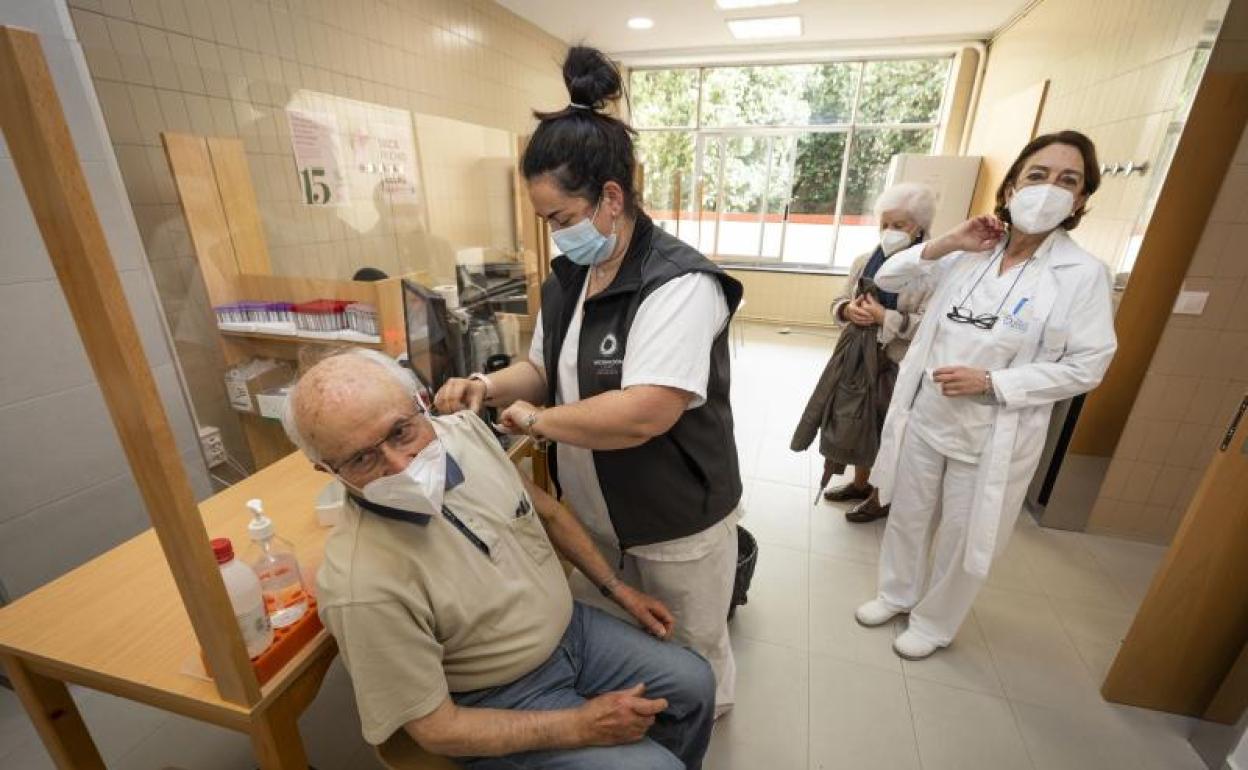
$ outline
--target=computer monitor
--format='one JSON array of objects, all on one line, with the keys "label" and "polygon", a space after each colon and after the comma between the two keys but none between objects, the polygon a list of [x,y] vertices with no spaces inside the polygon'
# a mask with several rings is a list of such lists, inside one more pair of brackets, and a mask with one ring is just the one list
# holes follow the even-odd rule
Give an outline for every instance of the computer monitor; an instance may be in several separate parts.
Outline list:
[{"label": "computer monitor", "polygon": [[456,360],[460,347],[456,338],[460,330],[452,323],[444,298],[432,290],[410,279],[403,279],[401,283],[403,294],[409,365],[417,375],[423,386],[433,394],[450,378],[457,375]]}]

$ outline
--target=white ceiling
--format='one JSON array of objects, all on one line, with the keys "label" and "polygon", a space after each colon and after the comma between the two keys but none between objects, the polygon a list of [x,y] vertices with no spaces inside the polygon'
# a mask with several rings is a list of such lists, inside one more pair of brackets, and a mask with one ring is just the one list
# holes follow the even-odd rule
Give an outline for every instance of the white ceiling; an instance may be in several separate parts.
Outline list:
[{"label": "white ceiling", "polygon": [[[1026,8],[1034,0],[799,0],[797,4],[730,11],[718,11],[713,0],[497,0],[500,4],[566,42],[586,42],[628,63],[650,60],[679,59],[694,54],[711,54],[715,58],[758,52],[773,54],[810,48],[859,47],[866,45],[984,40]],[[729,32],[724,19],[797,14],[802,17],[804,36],[779,42],[735,40]],[[629,30],[625,22],[633,16],[651,17],[656,24],[649,30]]]}]

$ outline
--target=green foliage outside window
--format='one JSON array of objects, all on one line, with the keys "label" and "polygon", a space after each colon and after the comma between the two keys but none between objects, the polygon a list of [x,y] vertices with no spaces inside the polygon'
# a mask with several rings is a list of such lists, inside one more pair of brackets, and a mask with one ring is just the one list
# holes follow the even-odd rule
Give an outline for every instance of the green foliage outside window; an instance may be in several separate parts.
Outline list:
[{"label": "green foliage outside window", "polygon": [[[926,153],[933,149],[950,62],[948,58],[785,65],[743,66],[634,71],[630,79],[631,123],[640,131],[639,154],[645,169],[644,202],[651,211],[693,211],[699,202],[694,188],[699,137],[704,146],[701,173],[702,211],[715,210],[722,189],[723,212],[775,213],[787,205],[792,213],[841,216],[867,213],[880,190],[891,157],[899,152]],[[844,176],[843,205],[836,211]],[[724,172],[719,174],[720,153]]]}]

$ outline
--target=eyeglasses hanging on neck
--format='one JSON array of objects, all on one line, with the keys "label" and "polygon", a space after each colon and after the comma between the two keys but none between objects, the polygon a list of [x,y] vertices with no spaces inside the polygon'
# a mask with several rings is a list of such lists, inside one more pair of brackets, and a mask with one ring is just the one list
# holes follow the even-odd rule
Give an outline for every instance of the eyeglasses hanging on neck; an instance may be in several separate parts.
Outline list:
[{"label": "eyeglasses hanging on neck", "polygon": [[[1032,261],[1032,258],[1024,262],[1009,289],[1003,297],[994,313],[988,314],[975,315],[973,310],[966,304],[972,294],[987,273],[998,261],[994,257],[985,267],[961,301],[954,305],[946,317],[956,323],[972,325],[976,328],[987,330],[993,329],[1000,317],[1000,313],[1009,297],[1016,287],[1023,274]],[[998,256],[1003,259],[1004,251]]]}]

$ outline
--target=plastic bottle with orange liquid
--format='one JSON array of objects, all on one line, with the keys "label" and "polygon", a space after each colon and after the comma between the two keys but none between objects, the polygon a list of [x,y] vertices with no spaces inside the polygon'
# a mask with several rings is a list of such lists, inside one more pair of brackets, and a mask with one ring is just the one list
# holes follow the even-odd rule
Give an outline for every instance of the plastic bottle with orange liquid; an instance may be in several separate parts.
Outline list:
[{"label": "plastic bottle with orange liquid", "polygon": [[262,500],[253,498],[246,503],[253,516],[248,528],[251,545],[248,550],[247,559],[260,581],[265,606],[271,625],[275,628],[284,628],[297,622],[307,611],[309,604],[308,596],[292,544],[275,534],[273,521],[264,514]]}]

